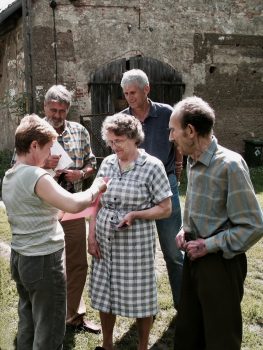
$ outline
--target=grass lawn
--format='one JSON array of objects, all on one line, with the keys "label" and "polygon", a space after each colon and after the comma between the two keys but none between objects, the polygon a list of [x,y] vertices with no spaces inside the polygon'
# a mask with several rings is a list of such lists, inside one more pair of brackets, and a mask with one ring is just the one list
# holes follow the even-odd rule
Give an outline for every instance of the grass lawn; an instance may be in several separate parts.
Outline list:
[{"label": "grass lawn", "polygon": [[[248,275],[245,284],[245,295],[242,303],[244,326],[244,337],[242,350],[263,350],[263,265],[262,261],[263,239],[252,248],[247,252],[248,262]],[[18,299],[14,282],[10,280],[9,265],[5,258],[0,258],[0,350],[9,350],[14,349],[14,342],[17,326],[17,303]],[[172,306],[172,300],[168,281],[166,273],[158,275],[159,305],[160,309],[151,332],[149,348],[152,349],[169,350],[173,350],[173,335],[175,311]],[[126,318],[118,317],[114,335],[116,349],[123,350],[135,350],[137,338],[134,321]],[[87,334],[83,332],[77,333],[67,331],[64,343],[64,349],[92,350],[102,342],[102,335],[97,335]],[[263,167],[251,169],[251,176],[258,198],[263,208]],[[4,211],[0,209],[0,241],[10,242],[10,234]],[[86,292],[85,296],[88,308],[87,313],[89,318],[99,322],[98,313],[89,306],[89,301]],[[185,176],[181,182],[181,199],[183,204],[186,184]]]}]

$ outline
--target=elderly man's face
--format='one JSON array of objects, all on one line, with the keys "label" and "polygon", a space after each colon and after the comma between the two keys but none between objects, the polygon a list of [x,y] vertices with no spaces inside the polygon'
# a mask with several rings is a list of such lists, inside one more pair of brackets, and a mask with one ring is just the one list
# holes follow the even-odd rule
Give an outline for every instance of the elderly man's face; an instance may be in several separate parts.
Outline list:
[{"label": "elderly man's face", "polygon": [[190,135],[191,134],[191,130],[190,130],[187,125],[186,129],[183,129],[180,122],[180,118],[179,115],[173,114],[170,119],[169,126],[170,133],[169,136],[169,140],[175,144],[180,152],[184,155],[190,155],[192,151],[193,143],[192,139]]},{"label": "elderly man's face", "polygon": [[45,114],[49,123],[57,130],[63,127],[64,126],[64,122],[67,116],[69,110],[69,106],[67,104],[58,102],[58,101],[53,100],[48,102],[44,105],[44,108]]}]

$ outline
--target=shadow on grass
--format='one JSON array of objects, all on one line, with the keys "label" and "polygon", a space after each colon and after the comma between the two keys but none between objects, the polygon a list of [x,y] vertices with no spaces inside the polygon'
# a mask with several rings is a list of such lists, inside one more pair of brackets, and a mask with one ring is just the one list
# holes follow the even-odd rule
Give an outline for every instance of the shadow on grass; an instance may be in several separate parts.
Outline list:
[{"label": "shadow on grass", "polygon": [[153,350],[161,349],[164,350],[169,350],[173,349],[174,345],[174,336],[175,324],[175,320],[176,316],[174,316],[165,332],[162,335],[150,349]]},{"label": "shadow on grass", "polygon": [[66,331],[63,343],[63,350],[70,350],[74,349],[76,344],[75,343],[75,337],[76,333],[75,330],[69,327],[66,327]]},{"label": "shadow on grass", "polygon": [[[13,342],[14,350],[17,350],[17,336],[16,334],[14,341]],[[0,350],[1,350],[1,349],[0,348]]]},{"label": "shadow on grass", "polygon": [[137,348],[137,338],[138,340],[137,328],[136,323],[133,323],[131,327],[129,329],[120,339],[116,341],[114,345],[117,350],[133,350]]},{"label": "shadow on grass", "polygon": [[[75,348],[75,331],[71,329],[67,329],[69,328],[67,326],[65,336],[63,343],[63,350],[71,350]],[[14,347],[14,350],[17,350],[17,334],[16,336],[13,343]],[[2,350],[1,347],[0,350]]]},{"label": "shadow on grass", "polygon": [[[126,333],[116,342],[115,343],[115,348],[119,350],[133,350],[137,348],[137,345],[136,347],[138,337],[136,323],[134,323]],[[160,349],[165,350],[169,350],[173,349],[174,336],[175,322],[175,316],[170,323],[167,329],[162,335],[150,348],[150,350],[156,350]]]}]

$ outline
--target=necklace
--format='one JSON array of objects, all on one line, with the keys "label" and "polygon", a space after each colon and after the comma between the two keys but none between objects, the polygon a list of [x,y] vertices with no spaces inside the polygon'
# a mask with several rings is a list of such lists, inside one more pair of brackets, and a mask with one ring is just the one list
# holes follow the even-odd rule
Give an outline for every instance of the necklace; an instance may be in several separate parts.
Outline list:
[{"label": "necklace", "polygon": [[122,166],[119,162],[120,170],[121,168],[121,172],[127,172],[133,169],[135,165],[135,162],[133,161],[127,164],[123,165]]}]

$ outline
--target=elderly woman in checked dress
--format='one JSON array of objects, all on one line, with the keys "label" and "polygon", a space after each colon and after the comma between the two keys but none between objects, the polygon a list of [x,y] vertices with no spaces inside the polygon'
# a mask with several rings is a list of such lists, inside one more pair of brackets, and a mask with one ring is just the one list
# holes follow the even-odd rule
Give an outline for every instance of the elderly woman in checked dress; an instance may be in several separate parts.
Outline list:
[{"label": "elderly woman in checked dress", "polygon": [[153,316],[157,313],[157,293],[154,263],[155,257],[155,238],[156,230],[155,219],[167,217],[171,214],[171,198],[172,194],[165,170],[160,160],[148,154],[142,149],[137,148],[144,138],[141,123],[132,116],[119,113],[106,118],[102,127],[102,137],[115,153],[104,159],[97,175],[110,178],[107,191],[101,198],[100,203],[101,207],[97,215],[96,222],[94,217],[90,220],[89,253],[93,255],[90,285],[90,295],[93,308],[99,309],[103,335],[103,346],[95,349],[113,350],[113,330],[117,315],[136,318],[139,337],[138,350],[147,350],[149,335],[153,320]]}]

